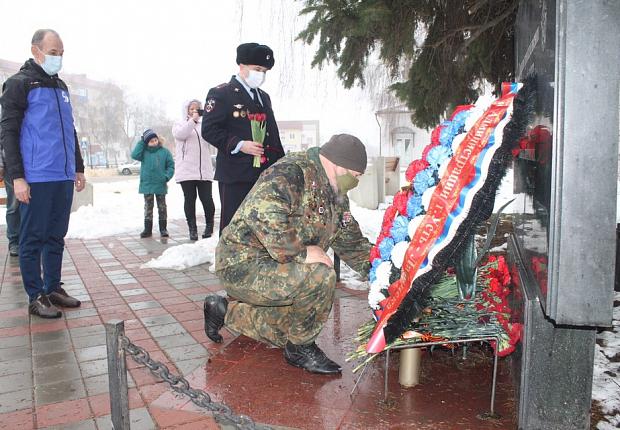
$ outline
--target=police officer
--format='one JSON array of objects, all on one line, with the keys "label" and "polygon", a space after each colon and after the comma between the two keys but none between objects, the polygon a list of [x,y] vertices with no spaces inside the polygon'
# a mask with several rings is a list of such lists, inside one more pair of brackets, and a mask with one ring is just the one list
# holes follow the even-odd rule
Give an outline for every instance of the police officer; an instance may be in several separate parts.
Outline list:
[{"label": "police officer", "polygon": [[284,349],[284,357],[289,364],[315,373],[328,374],[339,373],[342,368],[324,354],[315,342],[330,313],[335,293],[336,277],[332,262],[326,252],[330,247],[352,268],[363,276],[367,276],[370,266],[368,260],[371,244],[362,234],[358,224],[351,214],[346,193],[357,185],[358,178],[366,168],[366,151],[360,140],[348,134],[334,135],[322,148],[311,148],[305,152],[289,154],[264,173],[242,204],[221,237],[216,250],[216,272],[232,301],[214,295],[206,297],[204,306],[206,335],[213,341],[221,343],[222,337],[218,332],[225,325],[234,331],[255,339]]},{"label": "police officer", "polygon": [[[238,46],[236,61],[239,66],[239,72],[228,82],[211,89],[207,94],[202,125],[202,137],[218,149],[215,178],[218,182],[221,206],[220,227],[220,234],[229,223],[237,209],[263,171],[284,155],[278,129],[268,94],[259,88],[264,83],[266,72],[274,66],[273,52],[268,46],[255,43],[245,43]],[[263,142],[258,142],[253,138],[250,117],[257,113],[265,116],[266,133]],[[257,168],[254,163],[256,156],[259,163]]]}]

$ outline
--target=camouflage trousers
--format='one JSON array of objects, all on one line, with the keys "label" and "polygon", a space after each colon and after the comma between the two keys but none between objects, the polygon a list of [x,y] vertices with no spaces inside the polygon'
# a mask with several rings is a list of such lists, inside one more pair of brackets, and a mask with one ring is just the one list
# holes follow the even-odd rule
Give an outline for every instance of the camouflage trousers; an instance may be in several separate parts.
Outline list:
[{"label": "camouflage trousers", "polygon": [[145,202],[144,209],[144,219],[152,221],[153,219],[154,199],[157,203],[158,215],[158,219],[161,221],[165,221],[167,218],[166,194],[157,195],[149,194],[145,194],[144,197]]},{"label": "camouflage trousers", "polygon": [[292,263],[282,264],[270,259],[254,264],[247,264],[218,271],[218,275],[230,297],[236,300],[229,303],[225,321],[226,326],[236,332],[243,334],[256,340],[284,348],[287,341],[297,345],[309,344],[315,340],[327,320],[334,300],[336,277],[334,269],[320,263],[306,264]]}]

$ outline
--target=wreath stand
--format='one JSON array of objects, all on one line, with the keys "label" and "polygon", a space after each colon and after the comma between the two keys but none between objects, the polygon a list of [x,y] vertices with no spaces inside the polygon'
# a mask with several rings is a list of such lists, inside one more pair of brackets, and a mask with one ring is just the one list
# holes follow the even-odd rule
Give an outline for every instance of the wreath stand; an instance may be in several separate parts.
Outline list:
[{"label": "wreath stand", "polygon": [[[420,348],[424,348],[449,344],[466,344],[476,342],[484,342],[489,343],[494,342],[499,343],[499,337],[491,336],[493,337],[470,337],[451,340],[446,340],[427,342],[413,342],[391,347],[384,351],[385,356],[384,373],[384,391],[383,402],[387,401],[389,393],[389,379],[390,357],[392,350],[401,350],[401,361],[399,371],[399,382],[402,387],[411,387],[419,384],[420,364]],[[500,417],[494,411],[498,361],[497,348],[494,348],[494,355],[491,388],[490,412],[481,414],[480,418],[485,419]],[[364,366],[350,394],[353,395],[367,368],[370,363],[369,361]]]},{"label": "wreath stand", "polygon": [[[462,336],[452,339],[444,339],[435,341],[421,342],[414,338],[408,342],[386,348],[385,352],[384,379],[384,391],[383,402],[387,401],[389,393],[389,377],[390,355],[392,350],[401,350],[399,373],[399,384],[404,387],[412,387],[419,384],[419,378],[421,367],[421,348],[453,344],[466,344],[474,342],[495,342],[495,345],[499,345],[500,340],[498,336],[473,336]],[[473,298],[476,290],[477,266],[479,259],[476,252],[474,235],[470,235],[467,239],[463,252],[455,264],[458,291],[461,299],[466,300]],[[490,412],[479,415],[480,419],[491,419],[500,417],[495,412],[494,408],[496,389],[498,355],[496,346],[494,350],[494,357],[492,375],[490,408]],[[364,366],[351,392],[352,397],[370,361]],[[494,236],[495,227],[491,236]]]}]

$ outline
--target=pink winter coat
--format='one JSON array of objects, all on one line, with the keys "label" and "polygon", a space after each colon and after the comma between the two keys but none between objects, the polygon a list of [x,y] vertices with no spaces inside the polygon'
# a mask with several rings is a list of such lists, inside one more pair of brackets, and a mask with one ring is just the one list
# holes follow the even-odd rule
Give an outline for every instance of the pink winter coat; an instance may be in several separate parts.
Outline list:
[{"label": "pink winter coat", "polygon": [[190,180],[205,180],[212,181],[214,177],[214,170],[211,156],[217,154],[217,149],[204,140],[201,135],[201,123],[202,117],[199,122],[195,123],[192,119],[188,119],[176,122],[173,126],[172,133],[175,139],[176,146],[175,151],[175,179],[177,183]]}]

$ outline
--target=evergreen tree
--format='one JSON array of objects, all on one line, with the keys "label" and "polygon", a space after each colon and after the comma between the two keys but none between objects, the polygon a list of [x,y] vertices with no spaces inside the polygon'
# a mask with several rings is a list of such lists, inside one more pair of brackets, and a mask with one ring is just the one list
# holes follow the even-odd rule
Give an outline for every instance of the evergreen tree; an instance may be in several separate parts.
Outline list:
[{"label": "evergreen tree", "polygon": [[297,37],[307,44],[312,44],[316,37],[319,45],[311,65],[320,67],[324,62],[332,62],[338,66],[337,73],[346,88],[366,85],[365,72],[369,56],[377,54],[393,79],[403,75],[407,79],[393,84],[390,88],[415,114],[412,119],[416,125],[426,128],[436,125],[443,115],[456,105],[474,101],[485,79],[498,90],[502,81],[513,79],[514,59],[514,26],[519,0],[305,0],[305,6],[300,13],[312,15],[307,27]]}]

